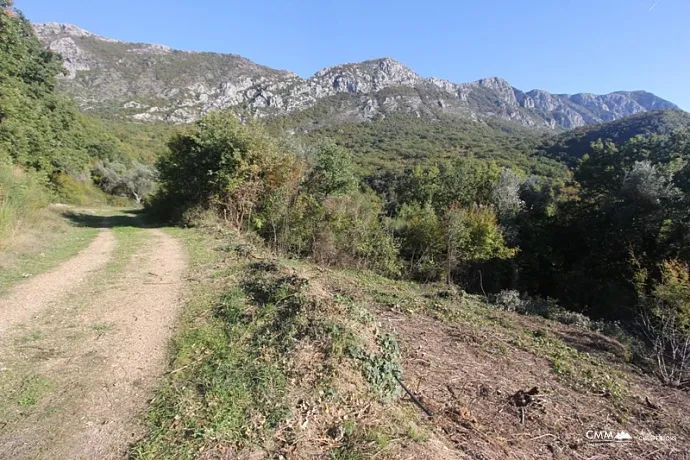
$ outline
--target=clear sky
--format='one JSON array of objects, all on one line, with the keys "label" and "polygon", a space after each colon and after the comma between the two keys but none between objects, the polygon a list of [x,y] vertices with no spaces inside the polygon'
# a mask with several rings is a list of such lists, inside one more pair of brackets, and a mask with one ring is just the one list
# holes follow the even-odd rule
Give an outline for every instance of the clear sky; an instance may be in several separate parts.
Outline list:
[{"label": "clear sky", "polygon": [[385,0],[250,0],[238,1],[216,0],[17,0],[16,5],[34,22],[62,22],[71,23],[101,35],[122,40],[163,44],[179,49],[236,53],[264,65],[293,71],[306,77],[327,66],[387,56],[397,59],[425,77],[435,76],[457,82],[465,82],[491,76],[501,76],[521,90],[542,89],[555,93],[593,92],[606,93],[611,91],[645,89],[673,102],[690,111],[690,0],[439,0],[435,1]]}]

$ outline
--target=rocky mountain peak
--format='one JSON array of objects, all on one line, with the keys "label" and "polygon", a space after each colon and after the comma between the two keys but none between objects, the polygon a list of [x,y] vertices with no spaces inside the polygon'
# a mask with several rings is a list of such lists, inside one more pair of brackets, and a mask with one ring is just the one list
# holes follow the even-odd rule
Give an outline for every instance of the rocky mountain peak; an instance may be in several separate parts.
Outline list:
[{"label": "rocky mountain peak", "polygon": [[71,24],[55,23],[45,23],[41,24],[34,24],[34,30],[39,38],[44,41],[57,36],[62,37],[66,36],[70,37],[81,38],[88,37],[97,39],[103,41],[114,43],[118,43],[119,41],[94,34],[86,30]]},{"label": "rocky mountain peak", "polygon": [[479,86],[495,90],[512,90],[513,88],[505,79],[498,77],[489,77],[487,78],[481,79],[476,82]]},{"label": "rocky mountain peak", "polygon": [[73,25],[50,23],[34,25],[37,35],[47,47],[63,56],[67,73],[60,85],[82,108],[143,121],[155,120],[182,123],[191,122],[210,110],[241,106],[260,116],[291,113],[321,104],[330,105],[328,112],[336,120],[365,121],[392,111],[405,111],[420,116],[423,112],[432,116],[440,110],[449,115],[477,120],[497,118],[539,129],[569,129],[589,124],[613,120],[644,111],[678,107],[644,91],[618,92],[600,96],[587,93],[572,95],[555,95],[542,90],[522,92],[500,77],[485,78],[471,83],[458,83],[436,78],[425,79],[398,61],[387,57],[325,68],[306,80],[291,72],[266,67],[234,54],[175,52],[166,46],[123,42],[99,36]]},{"label": "rocky mountain peak", "polygon": [[330,86],[337,92],[366,93],[383,89],[392,86],[413,86],[424,80],[413,71],[396,60],[389,58],[381,58],[357,63],[334,66],[326,68],[316,73],[310,80]]}]

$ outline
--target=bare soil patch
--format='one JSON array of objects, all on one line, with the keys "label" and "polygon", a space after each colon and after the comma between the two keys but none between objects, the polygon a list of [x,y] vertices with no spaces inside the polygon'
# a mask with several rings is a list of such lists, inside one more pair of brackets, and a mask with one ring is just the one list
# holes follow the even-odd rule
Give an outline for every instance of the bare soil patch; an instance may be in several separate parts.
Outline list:
[{"label": "bare soil patch", "polygon": [[[611,372],[617,372],[625,387],[625,393],[617,399],[593,388],[589,391],[577,390],[558,377],[551,362],[519,347],[510,337],[494,325],[446,323],[420,314],[409,314],[380,310],[378,314],[386,328],[397,334],[402,343],[404,372],[407,383],[435,416],[427,422],[457,450],[471,458],[494,459],[556,459],[563,458],[586,459],[596,458],[619,459],[642,458],[654,459],[685,458],[690,447],[689,428],[690,399],[686,393],[662,387],[652,379],[641,375],[624,365],[608,350],[602,351],[602,356],[612,358]],[[632,443],[607,445],[588,443],[585,434],[590,430],[627,431],[636,439]],[[561,325],[554,325],[553,336],[586,337],[593,340],[592,334]],[[645,433],[672,435],[678,437],[676,442],[644,442],[637,440]],[[510,320],[529,330],[529,319],[504,312]],[[534,396],[521,399],[516,393],[536,389]],[[538,321],[530,326],[537,331],[547,323]],[[601,336],[600,342],[610,344]]]},{"label": "bare soil patch", "polygon": [[110,230],[102,230],[96,239],[84,250],[52,271],[30,278],[16,286],[5,296],[0,299],[0,339],[10,327],[28,320],[52,303],[57,302],[90,274],[108,263],[116,243],[114,236]]}]

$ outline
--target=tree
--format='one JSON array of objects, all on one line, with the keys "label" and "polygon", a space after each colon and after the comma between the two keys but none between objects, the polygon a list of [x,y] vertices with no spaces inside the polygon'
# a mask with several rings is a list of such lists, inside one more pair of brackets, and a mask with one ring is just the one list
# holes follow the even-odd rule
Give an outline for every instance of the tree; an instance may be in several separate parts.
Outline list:
[{"label": "tree", "polygon": [[122,187],[123,179],[126,173],[126,167],[119,163],[106,163],[100,162],[92,169],[92,177],[101,188],[104,191],[111,194],[116,194],[121,192],[120,188]]},{"label": "tree", "polygon": [[269,137],[263,128],[253,123],[243,125],[235,114],[230,112],[212,112],[197,122],[191,130],[173,136],[169,144],[169,152],[159,160],[158,167],[160,174],[161,192],[168,204],[173,203],[183,207],[201,206],[218,210],[224,218],[238,228],[249,228],[261,201],[262,197],[281,186],[282,181],[290,175],[284,172],[293,162],[293,157],[280,150],[278,143]]},{"label": "tree", "polygon": [[497,210],[499,218],[503,221],[508,221],[514,218],[523,208],[525,203],[520,196],[522,182],[522,178],[511,169],[502,168],[498,181],[494,186],[492,192],[492,200]]},{"label": "tree", "polygon": [[133,169],[124,177],[124,186],[129,193],[135,200],[139,205],[144,198],[152,192],[157,175],[155,168],[137,163],[135,163]]},{"label": "tree", "polygon": [[414,278],[426,281],[431,281],[439,279],[444,271],[443,265],[444,253],[444,232],[441,222],[430,202],[423,205],[416,203],[403,205],[395,220],[395,235],[401,241],[400,255],[408,264],[408,271]]},{"label": "tree", "polygon": [[95,182],[107,193],[134,198],[139,205],[144,198],[152,192],[157,175],[155,168],[135,162],[131,169],[119,163],[107,163],[99,162],[92,171],[92,175]]},{"label": "tree", "polygon": [[324,142],[317,149],[312,170],[308,181],[311,192],[322,198],[331,195],[350,192],[357,188],[357,180],[354,173],[354,168],[351,153],[347,150],[338,146],[331,142]]},{"label": "tree", "polygon": [[436,202],[440,188],[440,180],[439,182],[440,169],[436,166],[425,168],[418,166],[411,168],[407,168],[403,174],[398,180],[396,188],[396,195],[399,206],[417,204],[423,206],[429,205]]},{"label": "tree", "polygon": [[657,282],[651,281],[647,270],[641,269],[636,276],[636,282],[640,303],[640,318],[651,347],[659,377],[665,384],[676,387],[685,387],[690,385],[690,273],[687,263],[676,260],[667,260],[660,265],[661,279]]},{"label": "tree", "polygon": [[[523,188],[523,196],[527,203],[526,210],[519,216],[520,228],[519,244],[524,249],[519,258],[523,283],[533,292],[556,298],[569,308],[584,311],[594,316],[625,320],[636,316],[636,293],[632,280],[639,269],[643,268],[652,274],[658,273],[658,267],[663,261],[673,259],[690,260],[689,239],[690,219],[687,178],[687,165],[690,158],[690,136],[682,131],[667,134],[633,138],[622,145],[602,141],[594,142],[574,173],[575,182],[547,190],[551,197],[541,193],[542,186]],[[636,254],[637,265],[631,263],[630,253]]]},{"label": "tree", "polygon": [[445,249],[446,278],[448,283],[452,282],[452,273],[469,262],[474,262],[488,260],[493,258],[502,259],[513,257],[517,253],[515,249],[508,248],[501,232],[495,215],[491,209],[474,206],[464,209],[457,204],[452,204],[445,212],[443,222]]},{"label": "tree", "polygon": [[654,165],[649,160],[643,161],[636,161],[631,170],[625,172],[622,185],[621,192],[624,197],[632,202],[644,207],[657,207],[661,205],[662,199],[668,198],[673,193],[671,179],[664,174]]}]

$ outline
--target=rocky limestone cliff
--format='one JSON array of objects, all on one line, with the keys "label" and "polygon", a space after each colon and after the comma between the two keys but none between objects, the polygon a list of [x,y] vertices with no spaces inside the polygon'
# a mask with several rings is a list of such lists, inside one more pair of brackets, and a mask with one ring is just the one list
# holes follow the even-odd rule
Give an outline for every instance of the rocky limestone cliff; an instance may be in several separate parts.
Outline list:
[{"label": "rocky limestone cliff", "polygon": [[338,108],[328,111],[335,118],[364,121],[399,110],[417,114],[441,112],[476,120],[493,117],[540,129],[570,129],[590,124],[614,120],[644,111],[677,107],[671,103],[646,92],[617,92],[601,96],[589,94],[556,95],[540,90],[522,92],[500,78],[487,78],[475,82],[458,84],[435,78],[425,79],[395,60],[386,58],[325,68],[306,80],[293,73],[262,66],[238,55],[179,51],[160,45],[128,43],[101,37],[72,25],[50,23],[35,25],[36,33],[46,46],[64,57],[66,74],[61,80],[61,87],[75,99],[83,110],[100,112],[145,121],[191,122],[210,110],[237,107],[250,110],[258,116],[286,114],[314,107],[317,103]]}]

